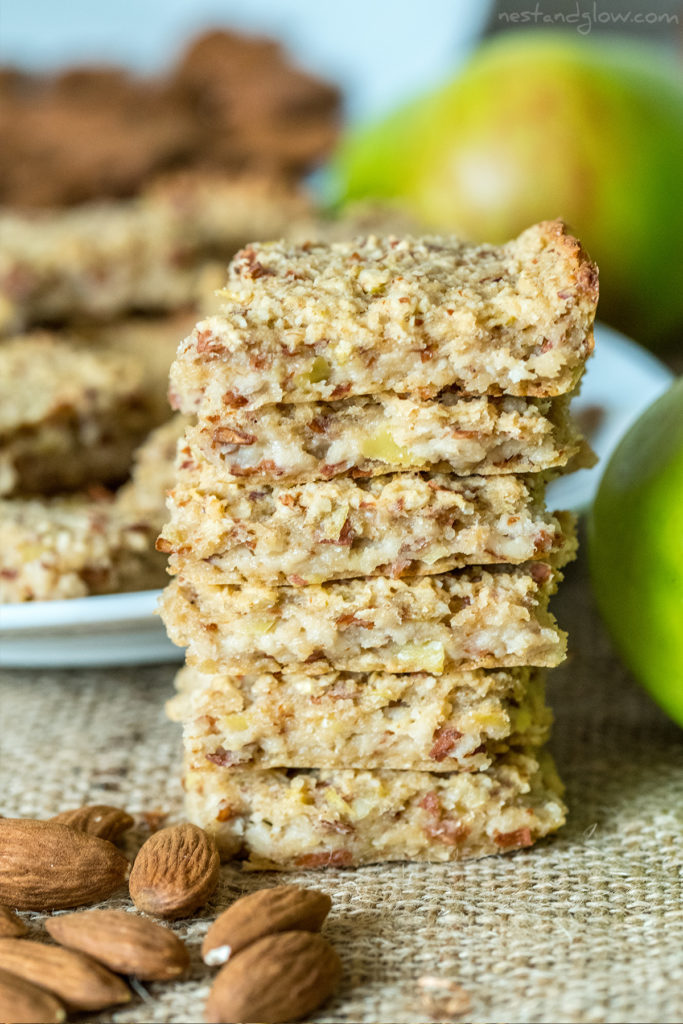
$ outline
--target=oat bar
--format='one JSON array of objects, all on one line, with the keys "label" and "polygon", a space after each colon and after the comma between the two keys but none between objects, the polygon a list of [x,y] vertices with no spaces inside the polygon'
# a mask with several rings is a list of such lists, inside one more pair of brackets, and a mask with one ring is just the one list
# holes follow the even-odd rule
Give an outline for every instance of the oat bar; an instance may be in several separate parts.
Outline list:
[{"label": "oat bar", "polygon": [[549,558],[563,547],[572,528],[567,516],[554,517],[546,511],[543,498],[544,480],[538,477],[455,477],[446,475],[405,473],[356,481],[346,477],[291,486],[225,483],[219,470],[205,460],[189,461],[181,444],[176,484],[169,500],[170,518],[156,546],[170,555],[170,571],[179,572],[197,560],[209,560],[216,580],[224,583],[254,582],[301,585],[339,579],[378,575],[396,577],[442,573],[455,567],[495,563],[519,564],[534,559]]},{"label": "oat bar", "polygon": [[308,202],[290,188],[257,178],[232,180],[214,176],[185,176],[160,185],[139,199],[88,204],[72,209],[23,214],[10,211],[0,214],[0,335],[20,331],[31,325],[81,319],[105,320],[133,311],[172,311],[196,302],[201,293],[201,264],[218,256],[226,261],[247,238],[280,236],[291,220],[308,211]]},{"label": "oat bar", "polygon": [[223,312],[201,321],[181,346],[171,372],[171,403],[184,412],[219,413],[224,408],[255,408],[270,403],[330,400],[389,391],[428,398],[453,385],[465,393],[552,396],[567,393],[576,386],[592,348],[592,327],[597,299],[597,270],[560,221],[538,223],[504,246],[477,246],[451,238],[398,239],[372,236],[346,243],[298,245],[279,243],[250,245],[236,256],[229,269]]},{"label": "oat bar", "polygon": [[175,579],[165,590],[159,607],[171,639],[180,646],[188,646],[188,662],[205,671],[278,671],[281,667],[299,664],[311,674],[336,670],[363,672],[384,671],[395,673],[426,671],[437,675],[448,669],[559,665],[565,656],[565,639],[546,607],[559,575],[543,562],[526,567],[483,570],[473,569],[410,580],[395,580],[379,577],[300,587],[283,587],[212,585],[201,579],[201,564]]},{"label": "oat bar", "polygon": [[90,351],[56,335],[36,334],[12,339],[0,344],[0,494],[7,496],[74,490],[93,483],[118,484],[128,475],[133,452],[157,420],[158,412],[146,391],[143,368],[139,360],[130,354]]},{"label": "oat bar", "polygon": [[36,499],[0,500],[0,602],[17,602],[70,598],[121,591],[149,589],[163,585],[163,564],[153,546],[153,532],[146,521],[132,520],[119,512],[112,498],[92,498],[82,495],[41,501]]},{"label": "oat bar", "polygon": [[173,481],[173,456],[178,439],[187,425],[184,417],[177,416],[152,432],[134,455],[132,478],[115,495],[105,492],[98,496],[82,494],[43,500],[0,500],[0,601],[11,602],[79,597],[93,594],[161,588],[166,580],[165,559],[155,551],[155,541],[166,517],[165,496]]},{"label": "oat bar", "polygon": [[334,478],[346,474],[359,478],[409,470],[450,472],[459,476],[539,472],[564,466],[582,450],[582,438],[568,414],[568,396],[552,399],[527,399],[511,397],[464,397],[448,389],[431,401],[388,393],[339,401],[268,405],[255,410],[222,410],[219,415],[210,414],[188,437],[188,444],[218,468],[225,476],[256,483],[276,480],[282,483]]},{"label": "oat bar", "polygon": [[110,352],[127,355],[142,364],[144,393],[156,411],[158,424],[173,416],[167,398],[169,369],[180,341],[196,318],[193,313],[179,313],[160,317],[131,317],[104,324],[79,325],[74,331],[78,342],[96,352]]},{"label": "oat bar", "polygon": [[244,857],[246,867],[258,869],[279,868],[347,867],[386,861],[423,861],[444,862],[522,849],[559,828],[565,821],[562,787],[549,754],[522,752],[506,754],[485,772],[438,773],[382,770],[266,770],[226,768],[208,763],[202,769],[187,767],[184,780],[188,818],[215,836],[223,857]]},{"label": "oat bar", "polygon": [[491,765],[493,758],[513,747],[541,745],[548,737],[552,716],[544,701],[543,671],[529,670],[447,672],[442,675],[332,672],[313,677],[295,668],[283,672],[234,677],[222,672],[206,674],[187,666],[177,676],[178,695],[166,705],[171,718],[184,723],[184,744],[188,765],[201,768],[208,762],[227,767],[371,768],[432,771],[482,771]]}]

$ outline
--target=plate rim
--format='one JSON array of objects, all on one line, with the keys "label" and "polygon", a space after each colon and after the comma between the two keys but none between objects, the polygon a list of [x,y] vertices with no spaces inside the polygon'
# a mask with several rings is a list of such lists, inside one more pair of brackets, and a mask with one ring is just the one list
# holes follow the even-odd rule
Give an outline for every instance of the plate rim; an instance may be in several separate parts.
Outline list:
[{"label": "plate rim", "polygon": [[158,602],[163,590],[136,591],[50,600],[8,603],[0,606],[0,634],[12,632],[49,629],[59,626],[70,626],[131,621],[140,622],[146,619],[152,621],[158,617]]}]

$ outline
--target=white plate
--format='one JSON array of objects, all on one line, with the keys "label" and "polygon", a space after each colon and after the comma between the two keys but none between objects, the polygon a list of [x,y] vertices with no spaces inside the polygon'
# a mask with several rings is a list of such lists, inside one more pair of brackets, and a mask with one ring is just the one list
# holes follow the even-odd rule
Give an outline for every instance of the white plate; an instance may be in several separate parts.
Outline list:
[{"label": "white plate", "polygon": [[[46,602],[33,602],[0,606],[0,667],[33,668],[119,665],[181,661],[184,653],[170,643],[156,611],[159,590]],[[590,439],[601,460],[598,466],[558,480],[549,488],[548,503],[550,507],[584,511],[591,503],[607,458],[632,421],[672,382],[674,376],[655,357],[610,328],[600,325],[596,329],[596,354],[590,362],[583,382],[581,394],[572,407],[578,415],[599,411],[602,419]]]},{"label": "white plate", "polygon": [[183,659],[183,651],[170,643],[156,609],[161,590],[147,591],[59,600],[0,605],[0,668],[60,668],[86,666],[126,665],[179,661]]}]

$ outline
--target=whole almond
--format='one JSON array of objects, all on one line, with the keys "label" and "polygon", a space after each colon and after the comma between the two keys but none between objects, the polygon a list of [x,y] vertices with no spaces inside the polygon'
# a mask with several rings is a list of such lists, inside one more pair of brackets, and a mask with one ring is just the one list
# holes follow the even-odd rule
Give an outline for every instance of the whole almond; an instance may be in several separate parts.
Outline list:
[{"label": "whole almond", "polygon": [[47,932],[60,944],[87,954],[117,973],[131,975],[142,980],[170,980],[180,977],[189,967],[189,954],[183,942],[168,928],[124,910],[105,909],[84,911],[52,917],[45,922]]},{"label": "whole almond", "polygon": [[165,828],[154,834],[144,843],[134,862],[129,881],[130,895],[138,909],[155,916],[171,919],[187,916],[207,901],[216,889],[219,879],[220,863],[215,841],[203,830],[194,824],[183,824]]},{"label": "whole almond", "polygon": [[331,907],[330,897],[324,893],[291,885],[286,885],[257,891],[238,899],[217,918],[209,928],[202,946],[202,957],[209,966],[223,965],[233,955],[251,943],[269,934],[295,930],[313,932],[319,931]]},{"label": "whole almond", "polygon": [[61,1003],[50,993],[18,976],[0,969],[0,1021],[15,1024],[61,1024],[66,1018],[66,1013]]},{"label": "whole almond", "polygon": [[20,937],[28,934],[28,928],[24,921],[13,911],[4,905],[0,905],[0,937]]},{"label": "whole almond", "polygon": [[340,958],[327,940],[317,933],[290,931],[267,936],[253,943],[238,953],[218,972],[206,1004],[205,1015],[208,1024],[237,1024],[248,1021],[261,1021],[270,1024],[283,1024],[306,1016],[324,1002],[336,988],[342,973]]},{"label": "whole almond", "polygon": [[109,896],[125,882],[130,866],[123,854],[109,842],[59,823],[26,819],[2,819],[0,823],[0,901],[20,909],[39,910],[60,909],[98,902]]},{"label": "whole almond", "polygon": [[49,821],[61,823],[75,829],[115,843],[121,836],[134,825],[134,818],[122,809],[106,805],[87,805],[76,809],[64,811],[52,817]]},{"label": "whole almond", "polygon": [[18,976],[51,992],[69,1008],[82,1011],[97,1010],[130,1001],[131,991],[123,980],[89,957],[74,951],[25,939],[0,939],[0,968]]}]

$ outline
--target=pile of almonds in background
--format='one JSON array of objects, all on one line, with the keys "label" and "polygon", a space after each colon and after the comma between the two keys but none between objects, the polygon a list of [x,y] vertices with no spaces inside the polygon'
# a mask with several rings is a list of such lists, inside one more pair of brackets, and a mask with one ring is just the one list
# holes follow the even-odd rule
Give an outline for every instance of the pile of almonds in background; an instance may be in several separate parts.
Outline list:
[{"label": "pile of almonds in background", "polygon": [[[55,944],[32,939],[26,923],[15,911],[63,911],[104,901],[127,883],[136,910],[169,921],[190,916],[210,899],[219,883],[219,858],[213,839],[194,824],[172,825],[152,834],[141,847],[132,866],[115,843],[134,825],[133,818],[121,809],[98,805],[65,812],[47,821],[27,819],[0,819],[0,1024],[51,1024],[66,1020],[67,1011],[94,1011],[129,1002],[142,981],[170,981],[183,977],[191,962],[188,948],[171,929],[126,909],[90,909],[49,916],[44,927]],[[218,970],[204,1011],[208,1024],[250,1021],[272,1024],[300,1019],[322,1004],[336,988],[342,974],[339,956],[319,933],[332,904],[327,894],[290,885],[256,891],[235,901],[212,923],[201,947],[204,962]]]}]

